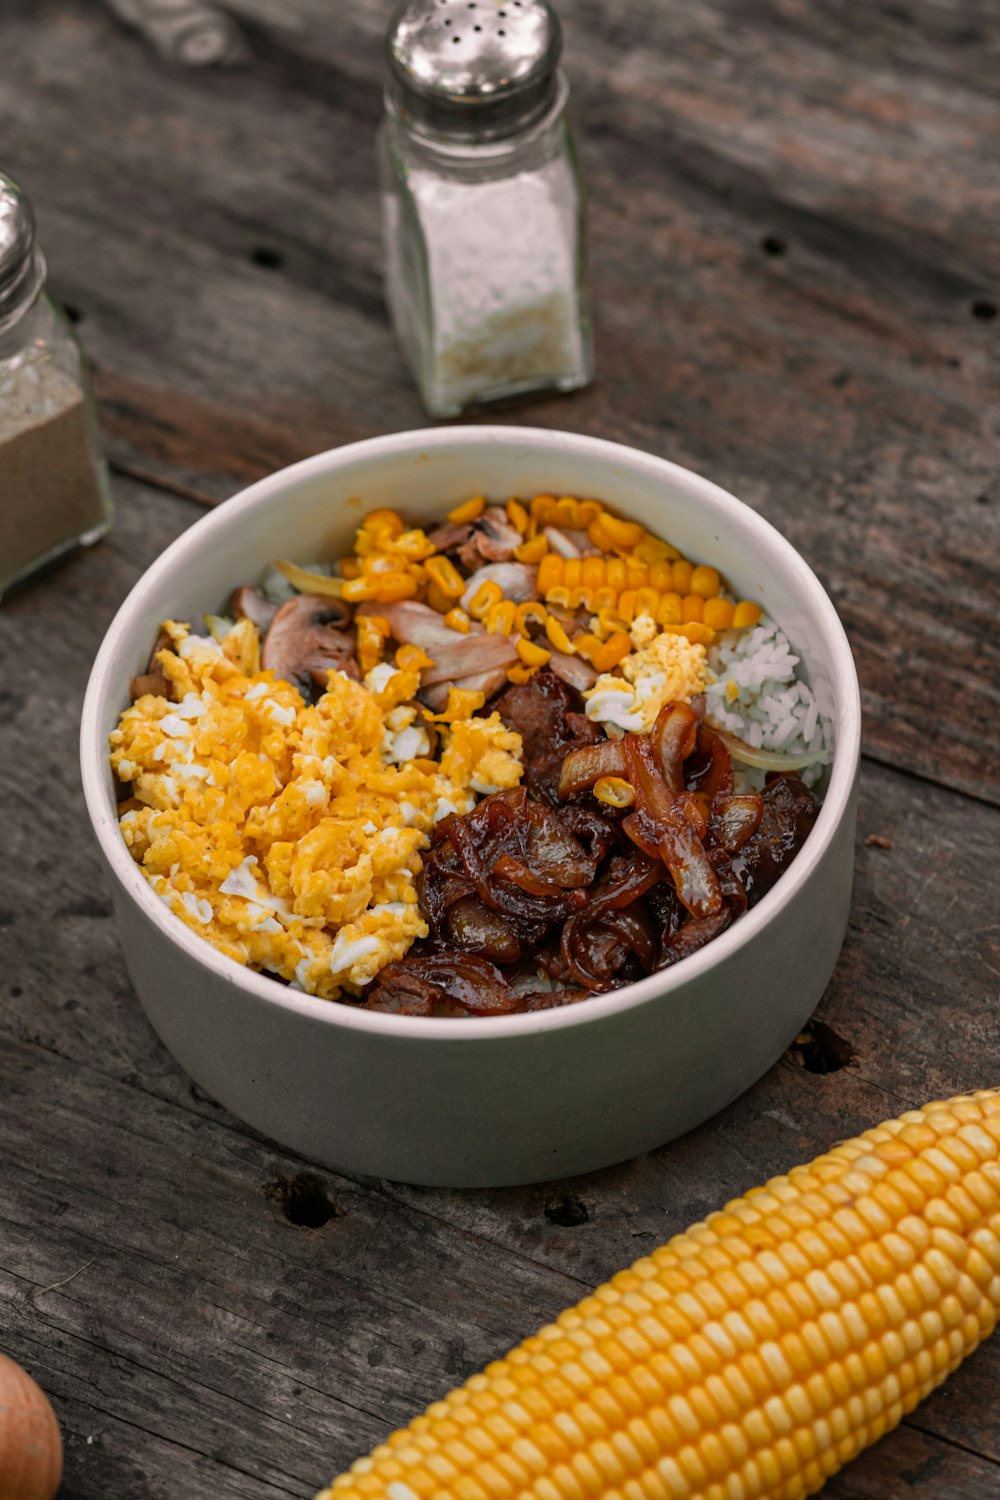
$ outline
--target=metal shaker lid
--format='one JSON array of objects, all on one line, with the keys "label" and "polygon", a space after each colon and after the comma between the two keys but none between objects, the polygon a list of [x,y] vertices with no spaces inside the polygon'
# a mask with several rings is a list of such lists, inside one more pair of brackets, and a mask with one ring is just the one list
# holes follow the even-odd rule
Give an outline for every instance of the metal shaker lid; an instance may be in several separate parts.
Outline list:
[{"label": "metal shaker lid", "polygon": [[387,92],[388,106],[419,133],[457,142],[495,142],[524,130],[544,116],[558,97],[558,63],[562,42],[560,23],[548,0],[404,0],[393,16],[386,41],[390,74]]},{"label": "metal shaker lid", "polygon": [[11,178],[0,172],[0,319],[7,316],[37,290],[44,277],[44,263],[35,243],[35,219],[30,200]]}]

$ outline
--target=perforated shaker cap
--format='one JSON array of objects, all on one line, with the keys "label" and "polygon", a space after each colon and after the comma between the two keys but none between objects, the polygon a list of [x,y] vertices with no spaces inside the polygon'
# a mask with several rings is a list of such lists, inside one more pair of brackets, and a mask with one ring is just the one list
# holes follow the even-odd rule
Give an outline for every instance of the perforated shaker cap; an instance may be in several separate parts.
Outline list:
[{"label": "perforated shaker cap", "polygon": [[35,217],[29,198],[10,177],[0,172],[0,319],[6,317],[37,289],[44,277],[44,263],[35,243]]},{"label": "perforated shaker cap", "polygon": [[464,143],[497,141],[527,129],[544,116],[558,97],[558,64],[562,42],[560,22],[547,0],[405,0],[392,17],[387,40],[389,72],[387,99],[390,108],[421,134]]}]

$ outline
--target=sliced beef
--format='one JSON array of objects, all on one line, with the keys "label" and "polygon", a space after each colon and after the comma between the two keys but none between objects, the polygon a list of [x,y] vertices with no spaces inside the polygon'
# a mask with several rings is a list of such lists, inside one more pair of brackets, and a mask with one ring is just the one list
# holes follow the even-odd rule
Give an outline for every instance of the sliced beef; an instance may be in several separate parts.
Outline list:
[{"label": "sliced beef", "polygon": [[811,831],[818,813],[818,806],[812,794],[795,772],[767,775],[759,827],[731,857],[732,870],[745,887],[748,905],[755,905],[793,861]]},{"label": "sliced beef", "polygon": [[493,705],[507,726],[522,736],[525,784],[532,793],[553,806],[558,804],[557,790],[564,757],[572,750],[598,742],[603,733],[576,708],[580,701],[552,671],[538,671],[528,682],[508,687]]}]

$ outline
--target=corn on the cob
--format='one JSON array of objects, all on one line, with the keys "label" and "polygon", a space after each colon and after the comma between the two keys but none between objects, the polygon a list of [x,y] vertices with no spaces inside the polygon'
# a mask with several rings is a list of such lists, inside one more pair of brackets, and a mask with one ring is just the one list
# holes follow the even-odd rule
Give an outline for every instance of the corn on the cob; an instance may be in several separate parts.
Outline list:
[{"label": "corn on the cob", "polygon": [[797,1500],[818,1490],[829,1475],[898,1422],[991,1331],[1000,1315],[1000,1093],[999,1088],[932,1104],[881,1125],[731,1203],[617,1277],[419,1417],[334,1482],[319,1500],[586,1500]]}]

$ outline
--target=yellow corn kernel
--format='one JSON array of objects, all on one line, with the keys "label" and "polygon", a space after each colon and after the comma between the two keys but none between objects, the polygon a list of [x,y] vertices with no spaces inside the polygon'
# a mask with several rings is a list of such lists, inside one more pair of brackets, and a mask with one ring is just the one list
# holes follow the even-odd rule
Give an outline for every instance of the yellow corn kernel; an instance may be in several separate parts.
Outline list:
[{"label": "yellow corn kernel", "polygon": [[452,607],[454,601],[435,584],[431,583],[427,590],[425,602],[439,613],[444,614]]},{"label": "yellow corn kernel", "polygon": [[583,583],[569,590],[569,606],[571,610],[583,609],[591,613],[597,608],[596,591]]},{"label": "yellow corn kernel", "polygon": [[597,611],[597,623],[596,632],[604,641],[617,632],[627,632],[629,622],[623,619],[616,608],[599,607]]},{"label": "yellow corn kernel", "polygon": [[537,668],[520,665],[512,665],[506,669],[506,674],[507,678],[511,683],[518,684],[523,684],[529,680],[534,674]]},{"label": "yellow corn kernel", "polygon": [[360,576],[362,570],[357,558],[353,556],[345,556],[339,560],[339,569],[341,577],[346,580],[354,579]]},{"label": "yellow corn kernel", "polygon": [[757,604],[747,601],[741,601],[736,605],[732,622],[733,627],[741,629],[757,625],[761,617],[761,609]]},{"label": "yellow corn kernel", "polygon": [[637,561],[652,566],[666,561],[670,561],[680,558],[680,553],[675,547],[663,540],[647,532],[643,538],[634,549],[634,555]]},{"label": "yellow corn kernel", "polygon": [[547,538],[542,534],[538,534],[519,544],[514,549],[514,555],[517,560],[527,564],[540,563],[549,553],[549,544]]},{"label": "yellow corn kernel", "polygon": [[579,502],[575,497],[563,496],[556,500],[553,524],[563,529],[579,530]]},{"label": "yellow corn kernel", "polygon": [[540,527],[553,522],[557,502],[555,496],[548,494],[539,494],[532,499],[530,506],[531,517]]},{"label": "yellow corn kernel", "polygon": [[682,620],[682,596],[675,592],[667,592],[661,595],[659,604],[656,614],[656,620],[662,626],[680,624]]},{"label": "yellow corn kernel", "polygon": [[435,722],[449,722],[469,720],[477,710],[483,707],[485,702],[485,694],[480,691],[472,691],[461,689],[451,685],[448,690],[448,696],[445,709],[437,714],[427,714],[428,718]]},{"label": "yellow corn kernel", "polygon": [[687,594],[682,601],[682,623],[703,622],[704,600],[699,594]]},{"label": "yellow corn kernel", "polygon": [[528,511],[520,501],[513,497],[508,500],[505,510],[508,520],[513,524],[523,537],[527,534],[530,519]]},{"label": "yellow corn kernel", "polygon": [[625,562],[618,557],[606,559],[606,573],[607,583],[620,592],[627,587],[627,579]]},{"label": "yellow corn kernel", "polygon": [[607,566],[604,558],[586,557],[581,560],[581,581],[585,584],[595,588],[607,583]]},{"label": "yellow corn kernel", "polygon": [[575,654],[575,646],[567,634],[562,624],[550,612],[545,621],[545,629],[547,638],[555,650],[564,654]]},{"label": "yellow corn kernel", "polygon": [[646,534],[641,524],[624,520],[605,511],[588,527],[588,534],[593,544],[603,550],[629,551],[641,543]]},{"label": "yellow corn kernel", "polygon": [[632,622],[636,613],[636,590],[628,589],[620,593],[617,602],[617,611],[622,620],[629,626]]},{"label": "yellow corn kernel", "polygon": [[660,597],[658,590],[650,586],[640,588],[636,591],[634,612],[635,616],[648,615],[655,619]]},{"label": "yellow corn kernel", "polygon": [[468,611],[473,619],[481,620],[492,605],[499,603],[503,596],[501,586],[494,579],[487,579],[479,585],[468,607]]},{"label": "yellow corn kernel", "polygon": [[660,592],[672,590],[672,569],[670,561],[659,561],[649,566],[649,585]]},{"label": "yellow corn kernel", "polygon": [[604,513],[604,507],[600,502],[593,500],[583,500],[578,502],[578,510],[577,529],[585,530]]},{"label": "yellow corn kernel", "polygon": [[386,508],[373,510],[365,516],[362,523],[362,529],[372,533],[382,533],[394,538],[405,531],[405,523],[396,511]]},{"label": "yellow corn kernel", "polygon": [[644,566],[626,558],[626,572],[627,588],[637,590],[647,585],[649,580],[648,569]]},{"label": "yellow corn kernel", "polygon": [[373,578],[360,577],[344,582],[340,597],[351,603],[363,602],[374,598],[374,592],[375,582]]},{"label": "yellow corn kernel", "polygon": [[702,622],[694,621],[662,626],[664,632],[683,635],[693,644],[711,644],[715,637],[715,630]]},{"label": "yellow corn kernel", "polygon": [[[1000,1310],[1000,1088],[931,1104],[836,1146],[815,1161],[750,1192],[646,1256],[417,1418],[338,1479],[317,1500],[413,1499],[453,1493],[463,1500],[515,1500],[530,1492],[542,1500],[652,1500],[811,1494],[840,1466],[901,1421],[994,1328]],[[957,1197],[970,1205],[962,1234],[941,1226],[942,1204]],[[949,1158],[947,1201],[940,1167],[946,1141],[970,1147],[972,1167]],[[866,1291],[859,1297],[854,1265],[863,1265]],[[898,1260],[908,1245],[913,1272]]]},{"label": "yellow corn kernel", "polygon": [[482,618],[489,634],[509,635],[514,631],[517,606],[512,600],[502,600],[488,608]]},{"label": "yellow corn kernel", "polygon": [[544,599],[549,603],[566,610],[570,609],[570,589],[564,585],[558,584],[546,590]]},{"label": "yellow corn kernel", "polygon": [[460,598],[465,591],[466,583],[449,558],[441,555],[431,556],[423,565],[429,578],[438,586],[442,593],[454,600]]},{"label": "yellow corn kernel", "polygon": [[595,608],[600,609],[612,608],[616,607],[619,591],[608,583],[594,590]]},{"label": "yellow corn kernel", "polygon": [[469,633],[471,626],[471,619],[464,609],[456,607],[447,612],[444,617],[444,623],[449,628],[463,634]]},{"label": "yellow corn kernel", "polygon": [[418,672],[435,664],[423,649],[417,646],[407,644],[399,647],[395,654],[396,665],[403,670]]},{"label": "yellow corn kernel", "polygon": [[683,596],[690,592],[690,583],[693,572],[693,565],[684,558],[672,562],[672,577],[673,589]]},{"label": "yellow corn kernel", "polygon": [[582,583],[582,560],[578,558],[568,558],[563,560],[563,572],[561,581],[571,588]]},{"label": "yellow corn kernel", "polygon": [[721,579],[717,570],[712,566],[699,565],[693,569],[689,588],[691,593],[699,595],[707,599],[718,595],[721,588]]},{"label": "yellow corn kernel", "polygon": [[526,666],[537,667],[543,666],[551,660],[551,652],[537,644],[525,638],[521,638],[516,643],[516,649],[519,657]]},{"label": "yellow corn kernel", "polygon": [[395,566],[400,558],[413,562],[421,562],[434,553],[434,549],[422,529],[411,529],[385,541],[385,549]]},{"label": "yellow corn kernel", "polygon": [[395,602],[415,596],[418,590],[418,579],[411,573],[388,572],[370,575],[344,583],[342,597],[350,602],[373,600],[380,602]]},{"label": "yellow corn kernel", "polygon": [[574,643],[577,653],[583,656],[594,665],[594,655],[601,650],[604,644],[596,634],[590,633],[581,633],[574,638]]},{"label": "yellow corn kernel", "polygon": [[719,630],[729,628],[733,622],[735,607],[732,602],[720,597],[706,599],[703,616],[704,623],[714,629]]},{"label": "yellow corn kernel", "polygon": [[528,636],[531,622],[544,627],[549,617],[548,611],[543,603],[536,601],[528,601],[517,606],[515,617],[515,627],[523,636]]},{"label": "yellow corn kernel", "polygon": [[600,672],[608,672],[630,653],[632,648],[629,636],[623,632],[614,632],[590,657],[593,666]]},{"label": "yellow corn kernel", "polygon": [[546,595],[549,589],[564,582],[564,559],[554,552],[550,552],[540,560],[537,581],[537,588],[540,595]]},{"label": "yellow corn kernel", "polygon": [[447,520],[456,524],[463,524],[476,520],[484,510],[486,502],[484,496],[477,496],[461,504],[447,513]]},{"label": "yellow corn kernel", "polygon": [[624,779],[616,776],[606,776],[598,779],[593,788],[594,797],[610,806],[617,808],[624,808],[634,804],[636,793],[631,783]]}]

